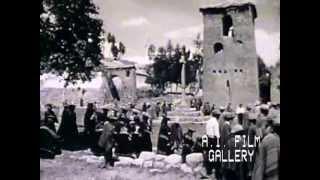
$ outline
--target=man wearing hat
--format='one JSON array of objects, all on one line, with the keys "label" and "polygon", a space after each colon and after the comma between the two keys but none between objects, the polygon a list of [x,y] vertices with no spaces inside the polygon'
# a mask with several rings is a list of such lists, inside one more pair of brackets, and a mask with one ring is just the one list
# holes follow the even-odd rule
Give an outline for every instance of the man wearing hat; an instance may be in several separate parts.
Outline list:
[{"label": "man wearing hat", "polygon": [[192,148],[194,144],[193,137],[193,133],[196,131],[190,128],[187,129],[189,130],[185,133],[184,133],[183,137],[182,148],[182,155],[181,153],[182,159],[182,163],[185,163],[186,161],[186,156],[192,152]]},{"label": "man wearing hat", "polygon": [[268,119],[267,121],[263,121],[262,126],[263,139],[259,145],[259,149],[256,155],[256,157],[252,174],[252,179],[257,180],[278,180],[279,178],[279,172],[280,164],[279,166],[280,158],[280,138],[277,133],[274,132],[275,128],[280,126],[280,121],[275,119]]},{"label": "man wearing hat", "polygon": [[[249,124],[247,134],[250,145],[251,144],[255,141],[255,138],[257,134],[257,128],[256,123],[257,115],[254,113],[250,112],[248,115],[248,120]],[[252,162],[248,162],[248,169],[250,173],[249,172],[250,177],[252,173],[251,173],[253,169],[254,161],[256,153],[254,153],[252,159],[253,157],[253,161]],[[248,147],[249,150],[252,151],[256,152],[258,146],[254,147]]]},{"label": "man wearing hat", "polygon": [[209,176],[212,174],[212,170],[216,165],[215,169],[216,168],[215,174],[218,179],[220,176],[219,171],[217,165],[219,164],[216,162],[211,162],[209,159],[209,150],[211,150],[211,149],[215,151],[217,147],[217,141],[220,137],[219,124],[216,117],[217,117],[217,115],[216,113],[212,113],[212,117],[206,122],[206,134],[208,138],[208,147],[204,147],[205,152],[204,155],[204,165],[206,169],[208,177]]},{"label": "man wearing hat", "polygon": [[231,131],[231,122],[234,118],[234,114],[230,112],[226,112],[224,115],[224,121],[222,125],[221,132],[220,144],[223,146],[227,143],[228,136],[230,135]]},{"label": "man wearing hat", "polygon": [[269,114],[269,108],[267,104],[262,104],[260,107],[260,112],[257,117],[257,135],[261,137],[263,136],[262,132],[262,128],[260,127],[264,124],[263,123],[269,119],[270,119]]}]

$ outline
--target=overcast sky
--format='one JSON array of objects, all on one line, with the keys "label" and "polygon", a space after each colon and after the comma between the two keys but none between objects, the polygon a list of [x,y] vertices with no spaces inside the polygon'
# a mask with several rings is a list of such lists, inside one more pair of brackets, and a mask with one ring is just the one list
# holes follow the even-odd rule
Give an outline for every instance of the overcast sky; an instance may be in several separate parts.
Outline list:
[{"label": "overcast sky", "polygon": [[[147,47],[151,42],[157,46],[165,45],[169,38],[175,43],[184,44],[188,47],[193,47],[192,40],[195,39],[197,33],[202,33],[202,16],[199,10],[200,3],[199,0],[110,0],[93,0],[100,9],[100,17],[104,23],[104,31],[115,34],[117,41],[122,41],[127,48],[126,59],[136,61],[143,63],[147,62]],[[280,54],[279,46],[280,38],[280,0],[256,0],[258,17],[256,20],[256,42],[258,54],[263,58],[267,65],[274,65],[279,58]]]}]

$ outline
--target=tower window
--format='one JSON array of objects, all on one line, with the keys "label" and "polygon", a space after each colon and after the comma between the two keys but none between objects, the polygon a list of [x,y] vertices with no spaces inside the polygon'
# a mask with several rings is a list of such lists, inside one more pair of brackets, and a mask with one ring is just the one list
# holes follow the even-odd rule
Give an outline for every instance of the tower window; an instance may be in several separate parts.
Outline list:
[{"label": "tower window", "polygon": [[219,73],[222,73],[222,70],[219,70]]},{"label": "tower window", "polygon": [[230,15],[225,15],[223,18],[223,35],[226,36],[233,37],[234,35],[233,23],[232,19]]},{"label": "tower window", "polygon": [[237,68],[236,70],[235,68],[234,72],[238,72]]},{"label": "tower window", "polygon": [[224,73],[227,73],[227,70],[224,70]]},{"label": "tower window", "polygon": [[242,45],[244,43],[240,40],[235,41],[240,45]]},{"label": "tower window", "polygon": [[216,73],[216,70],[214,70],[211,72]]},{"label": "tower window", "polygon": [[214,53],[216,54],[223,51],[223,45],[222,44],[218,42],[219,43],[215,43],[214,46]]},{"label": "tower window", "polygon": [[242,68],[241,70],[240,68],[239,72],[243,72]]}]

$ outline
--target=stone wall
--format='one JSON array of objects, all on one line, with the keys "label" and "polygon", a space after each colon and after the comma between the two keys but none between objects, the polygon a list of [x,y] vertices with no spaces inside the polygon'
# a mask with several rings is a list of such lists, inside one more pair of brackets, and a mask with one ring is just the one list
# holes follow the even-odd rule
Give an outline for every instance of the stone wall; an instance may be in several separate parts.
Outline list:
[{"label": "stone wall", "polygon": [[[126,102],[131,101],[135,101],[137,97],[136,92],[136,72],[134,67],[132,68],[107,69],[104,75],[107,78],[119,77],[120,78],[122,82],[122,86],[121,90],[118,91],[120,97],[120,101]],[[111,101],[112,99],[111,93],[106,93],[106,101]],[[109,88],[108,83],[105,83],[105,87],[107,91],[108,92],[109,90]]]}]

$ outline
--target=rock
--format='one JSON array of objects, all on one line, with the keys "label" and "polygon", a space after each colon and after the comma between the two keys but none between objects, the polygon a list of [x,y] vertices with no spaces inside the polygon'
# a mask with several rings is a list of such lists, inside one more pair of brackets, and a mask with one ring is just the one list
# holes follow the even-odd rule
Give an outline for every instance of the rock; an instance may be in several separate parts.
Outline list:
[{"label": "rock", "polygon": [[94,163],[92,164],[98,163],[102,163],[100,162],[102,161],[97,158],[88,157],[86,160],[87,163]]},{"label": "rock", "polygon": [[201,176],[206,174],[206,171],[203,165],[201,164],[200,164],[195,168],[194,167],[193,172],[201,175]]},{"label": "rock", "polygon": [[155,153],[146,151],[142,151],[140,154],[139,159],[144,159],[142,160],[147,161],[155,159],[156,155]]},{"label": "rock", "polygon": [[198,165],[203,162],[203,157],[202,153],[192,153],[186,156],[186,162],[190,167],[194,168]]},{"label": "rock", "polygon": [[184,163],[185,164],[181,164],[180,168],[182,172],[183,171],[184,173],[188,173],[192,174],[193,172],[192,168],[188,166],[188,165]]},{"label": "rock", "polygon": [[182,159],[180,155],[174,154],[172,154],[168,156],[163,160],[168,164],[174,165],[172,164],[177,164],[181,163]]},{"label": "rock", "polygon": [[149,172],[152,173],[163,173],[164,171],[160,169],[150,169]]},{"label": "rock", "polygon": [[156,168],[163,169],[165,167],[165,163],[160,161],[156,161],[155,163],[154,161],[153,167]]},{"label": "rock", "polygon": [[168,164],[163,168],[167,170],[175,169],[179,169],[180,168],[180,164]]},{"label": "rock", "polygon": [[102,161],[104,160],[104,156],[99,156],[98,159]]},{"label": "rock", "polygon": [[134,159],[132,163],[132,165],[139,167],[142,167],[143,165],[144,160],[142,159]]},{"label": "rock", "polygon": [[132,165],[133,161],[133,159],[128,157],[124,157],[120,156],[119,159],[118,164],[121,166],[128,166]]},{"label": "rock", "polygon": [[151,161],[144,161],[143,164],[143,168],[149,168],[153,167],[153,161],[149,160]]},{"label": "rock", "polygon": [[155,158],[156,161],[163,161],[167,156],[159,154],[157,154]]}]

